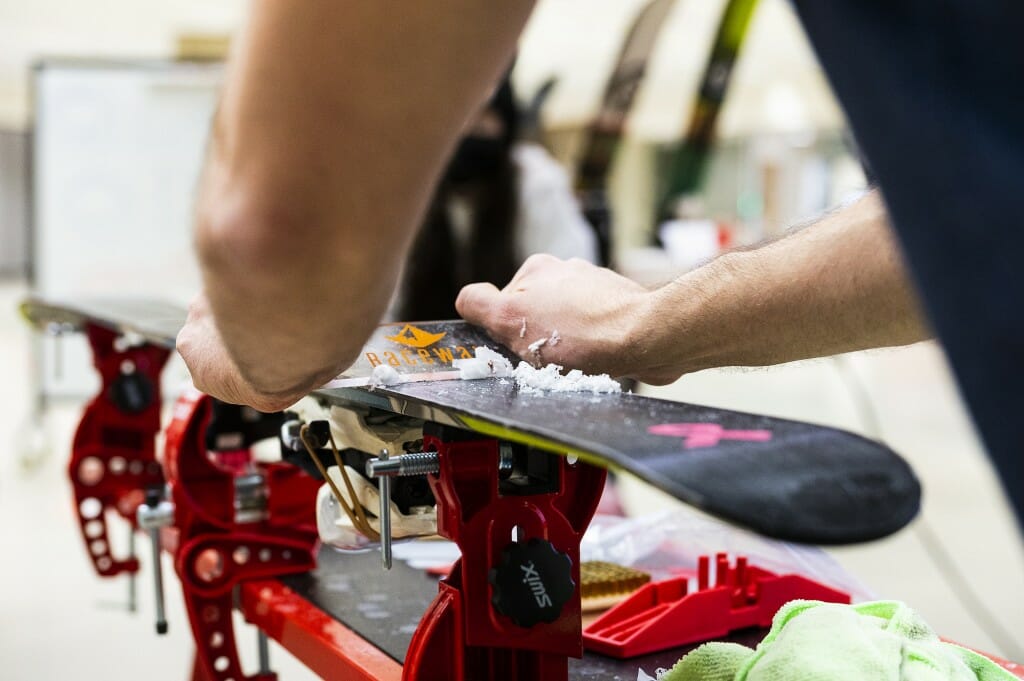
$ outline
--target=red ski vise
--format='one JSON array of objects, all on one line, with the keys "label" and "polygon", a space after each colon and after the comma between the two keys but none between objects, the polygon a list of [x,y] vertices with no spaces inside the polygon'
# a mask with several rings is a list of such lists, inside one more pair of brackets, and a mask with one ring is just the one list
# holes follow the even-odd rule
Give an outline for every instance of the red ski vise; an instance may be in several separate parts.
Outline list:
[{"label": "red ski vise", "polygon": [[214,408],[214,400],[191,389],[175,405],[172,423],[167,430],[165,464],[174,510],[174,543],[175,566],[182,583],[185,602],[198,651],[193,679],[207,681],[271,681],[277,677],[266,668],[253,677],[242,674],[232,622],[233,590],[240,582],[308,571],[315,567],[317,536],[314,513],[318,482],[290,463],[255,463],[244,446],[242,434],[220,439],[235,441],[235,449],[227,454],[229,465],[219,465],[207,445]]},{"label": "red ski vise", "polygon": [[135,574],[140,566],[136,558],[117,559],[111,554],[107,516],[110,511],[118,513],[135,529],[137,508],[143,500],[146,489],[163,487],[164,479],[155,455],[155,438],[160,429],[160,375],[169,354],[168,349],[150,344],[129,345],[119,333],[88,323],[85,330],[91,349],[94,365],[101,378],[101,390],[85,408],[74,437],[68,471],[72,487],[79,526],[92,564],[99,576],[110,577],[123,573]]},{"label": "red ski vise", "polygon": [[462,556],[439,586],[439,594],[424,616],[406,652],[403,681],[463,681],[494,680],[566,681],[568,674],[568,657],[582,656],[579,575],[579,543],[600,499],[606,473],[603,469],[557,455],[429,423],[424,428],[424,453],[410,456],[431,458],[431,466],[420,466],[418,472],[430,472],[428,478],[437,503],[438,533],[458,543]]},{"label": "red ski vise", "polygon": [[739,556],[732,566],[724,552],[716,555],[716,577],[714,587],[709,584],[709,557],[701,556],[698,563],[697,591],[689,592],[690,577],[680,577],[648,584],[592,622],[584,632],[584,644],[587,649],[618,658],[627,658],[722,637],[730,632],[751,627],[768,627],[779,607],[796,598],[849,604],[850,595],[804,577],[792,574],[780,575],[748,564],[745,557]]}]

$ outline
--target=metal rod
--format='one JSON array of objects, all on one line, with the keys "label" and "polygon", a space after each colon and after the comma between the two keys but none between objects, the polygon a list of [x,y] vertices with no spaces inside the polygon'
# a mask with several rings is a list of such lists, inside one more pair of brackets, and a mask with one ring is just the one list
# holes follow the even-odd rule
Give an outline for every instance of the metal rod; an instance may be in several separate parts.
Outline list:
[{"label": "metal rod", "polygon": [[156,633],[161,635],[166,634],[168,630],[168,626],[165,613],[161,557],[160,538],[160,527],[154,527],[148,530],[151,541],[155,586]]},{"label": "metal rod", "polygon": [[64,370],[63,369],[63,337],[64,335],[62,331],[58,331],[55,335],[54,346],[54,375],[56,380],[59,381],[63,379]]},{"label": "metal rod", "polygon": [[[137,613],[137,572],[129,572],[128,589],[128,611],[131,613]],[[129,558],[134,559],[137,555],[135,532],[135,528],[132,524],[128,524],[128,536]]]},{"label": "metal rod", "polygon": [[[391,491],[391,477],[382,475],[379,479],[380,512],[379,517],[379,530],[381,541],[382,562],[385,570],[390,570],[392,566],[391,523],[390,511]],[[388,449],[384,448],[380,451],[379,458],[380,462],[387,462],[390,457]]]},{"label": "metal rod", "polygon": [[265,675],[271,673],[269,654],[269,644],[267,634],[261,629],[257,629],[257,639],[259,663],[259,673]]}]

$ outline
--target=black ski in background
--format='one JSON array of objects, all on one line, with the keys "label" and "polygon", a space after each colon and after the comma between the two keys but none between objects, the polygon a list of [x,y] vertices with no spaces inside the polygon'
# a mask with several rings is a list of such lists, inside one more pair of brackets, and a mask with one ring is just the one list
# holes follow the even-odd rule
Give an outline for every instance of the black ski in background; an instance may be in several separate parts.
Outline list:
[{"label": "black ski in background", "polygon": [[676,0],[652,0],[639,11],[624,41],[615,65],[605,87],[600,108],[586,135],[575,177],[575,187],[584,215],[595,231],[598,240],[601,264],[610,264],[612,220],[607,198],[607,179],[610,167],[623,133],[626,120],[646,71],[649,59],[666,18],[676,4]]}]

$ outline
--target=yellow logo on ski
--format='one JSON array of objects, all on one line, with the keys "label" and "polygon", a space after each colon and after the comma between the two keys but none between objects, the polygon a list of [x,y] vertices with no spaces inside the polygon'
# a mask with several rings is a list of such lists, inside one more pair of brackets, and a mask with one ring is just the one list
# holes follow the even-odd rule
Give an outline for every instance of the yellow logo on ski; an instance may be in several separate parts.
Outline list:
[{"label": "yellow logo on ski", "polygon": [[446,336],[446,332],[436,334],[427,332],[407,323],[396,335],[390,336],[386,336],[387,339],[406,346],[414,348],[425,348],[436,343]]}]

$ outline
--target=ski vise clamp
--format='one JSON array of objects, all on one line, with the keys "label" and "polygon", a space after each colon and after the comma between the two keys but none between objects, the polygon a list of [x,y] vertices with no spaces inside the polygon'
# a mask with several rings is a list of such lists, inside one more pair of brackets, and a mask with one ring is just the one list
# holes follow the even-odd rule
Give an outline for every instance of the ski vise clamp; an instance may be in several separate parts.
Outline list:
[{"label": "ski vise clamp", "polygon": [[579,544],[599,502],[606,474],[605,470],[562,456],[429,422],[424,427],[424,450],[431,460],[374,461],[377,475],[400,474],[403,461],[410,472],[426,473],[437,504],[438,533],[458,544],[462,554],[448,577],[439,584],[439,593],[415,631],[404,664],[403,681],[473,681],[477,679],[563,681],[568,678],[568,657],[582,656],[582,638],[579,581]]},{"label": "ski vise clamp", "polygon": [[168,349],[148,343],[130,344],[121,334],[88,322],[84,328],[91,350],[93,363],[101,379],[101,390],[85,408],[74,436],[68,472],[74,496],[77,519],[91,561],[97,573],[103,577],[137,573],[140,564],[134,556],[118,560],[111,553],[107,518],[108,511],[114,511],[129,523],[131,533],[136,529],[136,511],[147,489],[160,488],[164,483],[161,467],[155,457],[155,438],[160,429],[160,375],[170,353]]},{"label": "ski vise clamp", "polygon": [[[220,404],[197,391],[189,390],[178,400],[166,436],[165,466],[174,509],[176,537],[170,548],[175,557],[175,568],[182,583],[185,603],[197,649],[193,678],[197,681],[272,681],[277,678],[262,662],[259,674],[250,677],[242,674],[232,622],[233,590],[240,582],[304,572],[314,569],[317,544],[314,510],[319,483],[298,468],[288,463],[261,463],[254,461],[248,447],[255,441],[249,430],[276,432],[281,424],[272,422],[270,429],[260,427],[262,417],[256,413],[234,412],[242,408]],[[217,443],[229,443],[232,449],[213,450]]]}]

